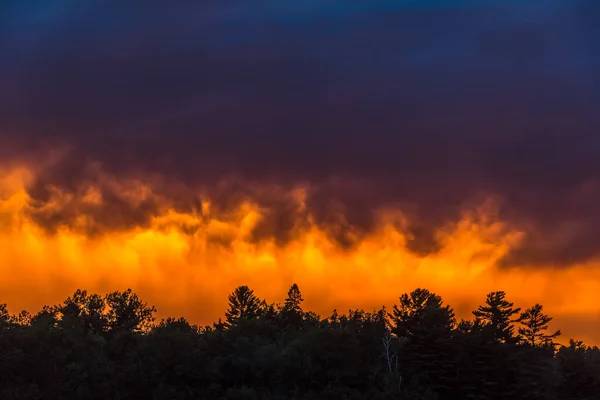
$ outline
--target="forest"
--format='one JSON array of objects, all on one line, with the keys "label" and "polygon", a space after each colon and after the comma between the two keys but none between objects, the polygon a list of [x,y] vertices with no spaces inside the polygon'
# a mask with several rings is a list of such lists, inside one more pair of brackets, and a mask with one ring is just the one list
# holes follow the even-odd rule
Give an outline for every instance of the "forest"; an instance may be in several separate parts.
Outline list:
[{"label": "forest", "polygon": [[15,315],[9,313],[5,304],[0,304],[0,398],[5,399],[391,399],[422,400],[561,399],[600,399],[600,350],[571,339],[566,346],[557,344],[560,332],[547,329],[551,318],[538,303],[525,310],[517,309],[502,291],[489,293],[469,320],[457,319],[451,306],[444,303],[441,297],[423,288],[400,295],[393,308],[370,311],[352,310],[323,317],[302,308],[303,296],[295,283],[290,289],[283,304],[268,304],[246,286],[237,287],[230,295],[225,317],[209,326],[194,326],[183,318],[155,319],[156,309],[142,300],[131,290],[100,295],[78,290],[61,304],[45,307],[34,316],[24,311]]}]

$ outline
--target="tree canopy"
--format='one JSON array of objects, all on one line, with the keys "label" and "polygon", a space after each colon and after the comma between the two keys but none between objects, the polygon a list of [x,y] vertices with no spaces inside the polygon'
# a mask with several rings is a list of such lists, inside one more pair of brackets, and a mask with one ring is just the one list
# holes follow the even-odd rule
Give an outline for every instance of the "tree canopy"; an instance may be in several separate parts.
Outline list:
[{"label": "tree canopy", "polygon": [[438,295],[422,288],[401,295],[389,314],[385,308],[370,311],[354,310],[322,316],[302,308],[303,297],[298,285],[292,284],[282,305],[272,304],[260,298],[247,286],[236,287],[230,295],[224,322],[219,321],[207,326],[197,326],[180,317],[155,321],[156,308],[141,300],[131,289],[100,295],[78,290],[61,304],[46,306],[36,314],[22,312],[12,315],[5,304],[0,304],[0,398],[5,399],[363,399],[499,400],[504,399],[575,400],[596,399],[600,390],[600,350],[573,339],[565,347],[555,344],[561,332],[548,330],[552,320],[538,303],[522,312],[501,292],[491,292],[473,312],[474,319],[457,321],[454,310]]}]

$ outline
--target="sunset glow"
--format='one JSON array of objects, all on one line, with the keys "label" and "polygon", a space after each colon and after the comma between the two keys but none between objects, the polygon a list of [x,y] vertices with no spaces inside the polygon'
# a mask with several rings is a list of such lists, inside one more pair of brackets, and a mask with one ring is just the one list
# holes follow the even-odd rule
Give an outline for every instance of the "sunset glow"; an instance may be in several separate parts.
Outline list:
[{"label": "sunset glow", "polygon": [[598,397],[600,386],[600,140],[600,0],[509,1],[503,0],[295,0],[163,2],[138,5],[116,0],[34,2],[6,0],[0,11],[0,399],[209,399],[586,400]]},{"label": "sunset glow", "polygon": [[[554,326],[562,328],[565,338],[576,336],[593,343],[600,342],[594,323],[600,319],[600,305],[594,294],[600,292],[600,265],[594,262],[550,268],[538,267],[507,268],[498,266],[498,262],[513,246],[517,246],[524,235],[499,221],[492,201],[464,214],[463,218],[439,231],[440,251],[420,257],[407,249],[400,210],[382,210],[378,227],[349,249],[342,248],[328,236],[326,229],[313,224],[296,228],[291,240],[284,244],[277,244],[274,238],[257,241],[250,238],[252,230],[261,219],[262,209],[250,201],[229,214],[211,213],[210,201],[206,201],[197,213],[176,212],[166,204],[163,213],[153,218],[150,226],[86,236],[81,228],[90,223],[83,214],[77,220],[80,226],[61,227],[54,233],[47,233],[29,217],[26,184],[34,175],[28,168],[3,169],[0,187],[0,263],[3,268],[0,280],[2,299],[15,312],[23,308],[35,312],[43,305],[59,302],[78,288],[100,293],[130,287],[158,308],[159,316],[181,315],[196,323],[208,324],[222,316],[227,304],[227,294],[239,285],[246,284],[270,302],[281,302],[290,284],[297,282],[304,294],[307,308],[326,315],[335,308],[341,311],[359,308],[370,309],[394,305],[399,295],[418,287],[425,287],[439,294],[456,309],[458,316],[468,318],[471,310],[484,300],[486,292],[504,289],[518,306],[527,307],[539,301],[555,319]],[[103,202],[98,190],[90,187],[82,189],[82,201]],[[132,190],[131,199],[149,195],[152,188],[141,184]],[[60,207],[61,193],[57,192],[45,207]],[[292,194],[302,208],[303,188]]]}]

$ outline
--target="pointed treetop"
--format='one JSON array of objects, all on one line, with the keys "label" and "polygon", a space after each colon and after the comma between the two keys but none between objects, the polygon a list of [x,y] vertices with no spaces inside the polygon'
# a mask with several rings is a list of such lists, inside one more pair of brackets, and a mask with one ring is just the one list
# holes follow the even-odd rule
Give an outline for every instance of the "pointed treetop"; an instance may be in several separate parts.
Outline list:
[{"label": "pointed treetop", "polygon": [[518,321],[512,317],[517,314],[522,310],[519,308],[515,308],[513,303],[506,300],[506,293],[502,291],[487,293],[485,305],[481,305],[473,313],[476,318],[476,323],[481,324],[494,340],[507,343],[518,341],[514,334],[514,327],[513,323]]},{"label": "pointed treetop", "polygon": [[285,301],[283,308],[286,311],[295,311],[300,312],[302,311],[301,307],[301,303],[305,300],[303,299],[300,291],[298,286],[295,282],[290,288],[288,292],[288,295]]},{"label": "pointed treetop", "polygon": [[524,341],[530,345],[536,347],[555,347],[557,344],[552,340],[561,335],[560,329],[550,334],[547,333],[548,328],[548,324],[553,318],[543,313],[543,306],[539,304],[537,304],[521,313],[518,322],[524,326],[518,329],[519,334]]},{"label": "pointed treetop", "polygon": [[259,316],[261,309],[261,301],[248,286],[243,285],[238,287],[228,296],[229,302],[229,307],[225,314],[227,323],[231,324],[239,318],[254,318]]}]

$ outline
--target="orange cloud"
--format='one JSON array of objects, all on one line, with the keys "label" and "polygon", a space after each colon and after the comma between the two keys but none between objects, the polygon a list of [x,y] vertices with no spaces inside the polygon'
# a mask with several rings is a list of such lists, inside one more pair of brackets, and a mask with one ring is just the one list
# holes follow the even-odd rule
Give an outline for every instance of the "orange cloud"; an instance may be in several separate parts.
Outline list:
[{"label": "orange cloud", "polygon": [[[499,219],[491,201],[463,215],[462,219],[438,231],[439,251],[426,255],[418,255],[407,248],[408,235],[403,231],[404,215],[397,210],[380,210],[377,229],[356,238],[355,247],[343,248],[331,238],[326,229],[314,224],[292,224],[291,239],[282,245],[273,238],[253,239],[251,233],[264,216],[264,209],[249,200],[229,213],[214,212],[209,201],[204,201],[197,212],[181,212],[165,204],[147,225],[89,235],[85,235],[86,215],[77,216],[75,225],[59,226],[54,233],[48,233],[32,220],[28,211],[30,199],[25,188],[35,174],[29,168],[0,169],[0,301],[7,302],[13,311],[23,308],[36,312],[42,305],[59,302],[79,287],[99,293],[131,287],[146,300],[157,306],[160,316],[184,316],[195,323],[209,323],[224,315],[228,293],[238,285],[247,284],[268,301],[281,301],[291,283],[298,283],[306,300],[305,307],[324,314],[334,309],[390,307],[401,293],[420,287],[425,287],[439,294],[456,309],[459,316],[469,317],[469,312],[482,302],[488,291],[505,290],[516,304],[525,308],[539,301],[555,319],[554,327],[561,327],[567,339],[572,334],[591,343],[600,343],[600,336],[595,328],[600,318],[600,305],[596,295],[600,290],[600,263],[595,261],[560,267],[501,268],[498,261],[523,240],[524,234],[514,230]],[[153,196],[150,186],[138,182],[131,185],[114,182],[132,203]],[[80,192],[78,201],[94,205],[103,205],[102,192],[90,185]],[[57,191],[45,207],[59,207],[72,196]],[[304,208],[305,190],[299,188],[290,194],[300,210]]]}]

